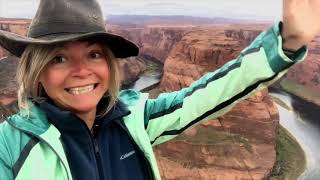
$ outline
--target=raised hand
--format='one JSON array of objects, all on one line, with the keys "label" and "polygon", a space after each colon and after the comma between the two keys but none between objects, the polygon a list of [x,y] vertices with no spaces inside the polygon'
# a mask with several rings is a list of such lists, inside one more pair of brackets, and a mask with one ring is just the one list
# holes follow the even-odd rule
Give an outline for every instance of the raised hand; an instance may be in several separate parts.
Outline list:
[{"label": "raised hand", "polygon": [[284,48],[296,50],[297,49],[304,45],[306,45],[318,34],[320,34],[320,0],[283,0],[283,21],[284,25],[283,27],[282,36],[284,39],[284,45],[283,43]]}]

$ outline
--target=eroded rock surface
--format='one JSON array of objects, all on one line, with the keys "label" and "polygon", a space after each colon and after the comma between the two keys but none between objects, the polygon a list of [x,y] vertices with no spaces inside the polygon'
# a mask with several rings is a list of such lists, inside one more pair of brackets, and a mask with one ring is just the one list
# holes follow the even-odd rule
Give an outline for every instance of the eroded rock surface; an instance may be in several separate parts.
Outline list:
[{"label": "eroded rock surface", "polygon": [[[267,176],[273,167],[276,157],[275,146],[276,132],[279,119],[277,109],[268,95],[268,91],[264,90],[251,97],[235,106],[230,112],[216,120],[211,120],[202,123],[184,133],[175,140],[156,147],[161,174],[164,179],[261,179]],[[236,58],[243,49],[260,33],[262,29],[256,28],[240,29],[220,27],[214,28],[193,30],[186,34],[170,53],[165,62],[164,69],[164,73],[160,86],[162,91],[168,92],[178,90],[189,85],[207,72],[214,71],[230,60]]]},{"label": "eroded rock surface", "polygon": [[[237,57],[240,53],[261,31],[256,29],[239,30],[228,27],[208,28],[205,29],[194,30],[186,34],[170,53],[164,65],[164,73],[161,82],[162,91],[173,91],[189,85],[195,80],[202,76],[204,73],[212,71],[219,68],[227,62]],[[228,28],[230,29],[223,29]]]},{"label": "eroded rock surface", "polygon": [[132,28],[124,27],[112,26],[108,28],[110,32],[120,35],[132,41],[138,45],[140,49],[140,56],[150,60],[154,60],[163,63],[174,46],[175,44],[179,42],[188,29],[184,28],[170,27],[144,27]]},{"label": "eroded rock surface", "polygon": [[[26,36],[28,27],[29,27],[31,20],[23,19],[10,19],[0,18],[0,30],[8,31],[11,32],[18,34],[22,36]],[[9,54],[4,48],[0,47],[0,59],[1,59]]]},{"label": "eroded rock surface", "polygon": [[139,79],[140,74],[146,70],[146,67],[145,62],[137,57],[129,57],[131,58],[122,59],[119,61],[121,80],[122,80],[122,84],[123,86],[127,86],[132,85],[135,81]]},{"label": "eroded rock surface", "polygon": [[305,86],[306,87],[313,89],[319,92],[320,92],[320,36],[319,36],[313,40],[308,47],[309,48],[309,52],[304,62],[295,65],[288,71],[287,78]]}]

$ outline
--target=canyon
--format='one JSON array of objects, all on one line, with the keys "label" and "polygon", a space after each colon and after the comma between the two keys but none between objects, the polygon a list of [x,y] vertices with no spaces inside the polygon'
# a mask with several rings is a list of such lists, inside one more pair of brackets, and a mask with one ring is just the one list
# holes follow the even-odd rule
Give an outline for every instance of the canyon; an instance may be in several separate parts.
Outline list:
[{"label": "canyon", "polygon": [[[164,179],[261,179],[266,178],[271,171],[274,164],[276,156],[275,149],[276,131],[279,119],[276,107],[270,98],[267,89],[256,94],[250,98],[240,103],[225,115],[215,120],[210,120],[201,124],[186,132],[173,141],[160,145],[156,149],[157,154],[159,154],[158,162]],[[170,53],[165,61],[163,76],[159,87],[161,92],[170,92],[178,90],[189,85],[204,74],[213,71],[217,69],[229,61],[237,57],[240,53],[262,30],[265,26],[250,26],[241,25],[237,26],[226,26],[197,28],[190,31],[177,43]],[[192,150],[185,151],[187,148]]]},{"label": "canyon", "polygon": [[[12,32],[17,34],[21,36],[25,36],[27,35],[27,31],[30,23],[31,23],[31,20],[25,19],[14,19],[0,18],[0,30],[2,30]],[[6,56],[10,54],[6,51],[6,50],[1,47],[0,48],[0,59]]]},{"label": "canyon", "polygon": [[168,55],[173,48],[175,44],[179,42],[188,30],[183,27],[167,27],[163,26],[139,27],[133,27],[114,25],[110,25],[112,26],[107,25],[106,29],[107,28],[109,32],[117,34],[122,36],[129,40],[133,41],[135,43],[139,46],[140,52],[139,56],[162,63],[165,61]]},{"label": "canyon", "polygon": [[304,62],[296,64],[287,74],[287,78],[296,82],[306,87],[310,88],[319,92],[320,90],[320,36],[318,36],[308,45],[308,49],[309,53],[308,56]]},{"label": "canyon", "polygon": [[[268,177],[276,160],[275,144],[277,128],[279,124],[279,114],[266,89],[239,103],[224,116],[201,123],[195,127],[188,130],[172,141],[156,146],[155,150],[161,175],[165,179],[262,179]],[[189,85],[204,74],[216,70],[227,62],[237,57],[240,53],[259,33],[271,25],[269,24],[216,24],[188,26],[180,25],[167,25],[150,23],[152,25],[127,25],[111,24],[106,26],[108,31],[122,36],[136,43],[140,49],[139,57],[130,58],[119,60],[123,84],[132,84],[146,68],[143,59],[164,63],[163,74],[158,90],[162,92],[170,92],[178,90]],[[287,77],[306,86],[320,90],[319,80],[320,64],[318,58],[320,41],[318,37],[310,46],[309,55],[307,59],[290,70]],[[9,56],[0,61],[0,102],[5,105],[15,100],[17,87],[14,78],[14,72],[18,59],[9,55],[7,51],[0,48],[0,57]],[[25,35],[30,21],[24,20],[0,20],[0,28],[23,35]]]}]

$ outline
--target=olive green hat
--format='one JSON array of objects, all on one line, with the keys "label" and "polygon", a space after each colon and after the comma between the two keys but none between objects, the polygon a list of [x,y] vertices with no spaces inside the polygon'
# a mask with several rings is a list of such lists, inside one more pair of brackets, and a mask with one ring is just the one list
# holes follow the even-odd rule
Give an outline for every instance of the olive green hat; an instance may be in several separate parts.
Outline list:
[{"label": "olive green hat", "polygon": [[20,58],[28,44],[41,44],[48,45],[66,42],[93,38],[108,46],[117,58],[124,58],[132,56],[137,56],[139,52],[139,48],[132,42],[118,35],[107,33],[104,22],[102,12],[97,0],[41,0],[37,12],[30,25],[27,37],[25,37],[9,32],[0,30],[0,45],[2,46],[14,55]]}]

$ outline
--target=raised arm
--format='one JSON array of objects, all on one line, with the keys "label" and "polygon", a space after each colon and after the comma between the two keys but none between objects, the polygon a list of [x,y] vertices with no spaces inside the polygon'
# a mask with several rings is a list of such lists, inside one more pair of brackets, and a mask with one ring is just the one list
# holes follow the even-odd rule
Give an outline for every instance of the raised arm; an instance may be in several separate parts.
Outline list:
[{"label": "raised arm", "polygon": [[205,75],[193,83],[188,87],[176,92],[170,93],[163,93],[156,99],[148,99],[145,106],[145,120],[148,134],[152,143],[157,144],[168,140],[174,137],[193,125],[202,120],[209,119],[214,119],[224,114],[229,110],[238,102],[246,98],[255,92],[261,90],[274,82],[287,72],[288,68],[295,63],[303,59],[306,53],[306,48],[302,48],[299,52],[295,54],[294,59],[289,59],[284,53],[282,49],[282,40],[279,29],[280,25],[277,25],[258,36],[250,46],[241,52],[237,59],[229,62],[219,69]]},{"label": "raised arm", "polygon": [[307,50],[305,45],[319,32],[320,21],[318,21],[320,10],[320,1],[316,0],[284,0],[283,24],[280,23],[259,35],[252,43],[249,47],[242,51],[238,58],[226,64],[222,67],[214,72],[208,73],[188,87],[176,92],[170,93],[163,93],[156,99],[148,99],[145,106],[145,121],[146,129],[152,144],[155,145],[166,141],[174,137],[201,120],[214,119],[222,115],[232,108],[236,103],[246,98],[256,92],[270,85],[286,73],[289,67],[295,63],[301,61],[305,57]]}]

